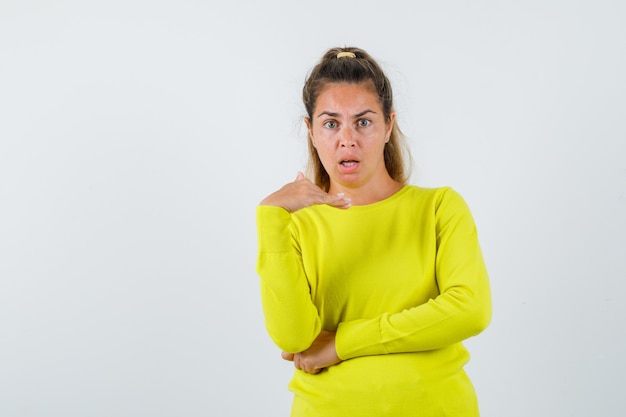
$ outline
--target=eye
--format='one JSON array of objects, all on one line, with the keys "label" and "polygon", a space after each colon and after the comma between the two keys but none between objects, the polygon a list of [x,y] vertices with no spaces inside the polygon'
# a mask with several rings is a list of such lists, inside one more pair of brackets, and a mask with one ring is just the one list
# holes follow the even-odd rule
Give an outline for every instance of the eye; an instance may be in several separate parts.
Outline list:
[{"label": "eye", "polygon": [[360,127],[366,127],[370,125],[371,123],[371,121],[367,119],[360,119],[358,120],[357,121],[357,126]]},{"label": "eye", "polygon": [[339,124],[335,121],[333,120],[329,120],[325,122],[324,122],[323,126],[326,128],[333,129],[337,127],[338,125]]}]

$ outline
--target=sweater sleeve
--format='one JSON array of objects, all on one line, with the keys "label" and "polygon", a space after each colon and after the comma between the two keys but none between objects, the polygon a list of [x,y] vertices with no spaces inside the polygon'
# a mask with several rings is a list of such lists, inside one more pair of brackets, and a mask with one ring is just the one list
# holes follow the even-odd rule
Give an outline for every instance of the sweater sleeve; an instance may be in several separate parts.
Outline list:
[{"label": "sweater sleeve", "polygon": [[425,303],[397,313],[385,313],[373,318],[340,323],[337,331],[336,346],[339,357],[344,360],[360,356],[432,350],[454,344],[479,333],[486,328],[491,318],[491,298],[488,277],[479,245],[475,225],[469,209],[460,195],[448,187],[439,197],[435,205],[435,218],[437,251],[435,262],[436,279],[439,290],[439,295]]},{"label": "sweater sleeve", "polygon": [[291,232],[291,214],[280,207],[270,206],[258,206],[256,211],[258,242],[257,272],[260,278],[261,301],[267,330],[274,343],[283,351],[293,353],[304,351],[310,346],[321,330],[321,323],[318,312],[311,298],[310,289],[304,270],[299,247]]}]

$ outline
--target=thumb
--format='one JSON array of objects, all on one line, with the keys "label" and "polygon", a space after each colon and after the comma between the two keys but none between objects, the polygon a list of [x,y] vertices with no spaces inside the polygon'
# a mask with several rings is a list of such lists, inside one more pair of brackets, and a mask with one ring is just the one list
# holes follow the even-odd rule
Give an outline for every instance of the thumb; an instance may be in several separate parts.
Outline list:
[{"label": "thumb", "polygon": [[281,355],[282,359],[289,361],[293,361],[294,357],[294,354],[292,353],[282,352]]},{"label": "thumb", "polygon": [[295,181],[299,181],[305,179],[305,177],[303,173],[299,171],[295,180]]}]

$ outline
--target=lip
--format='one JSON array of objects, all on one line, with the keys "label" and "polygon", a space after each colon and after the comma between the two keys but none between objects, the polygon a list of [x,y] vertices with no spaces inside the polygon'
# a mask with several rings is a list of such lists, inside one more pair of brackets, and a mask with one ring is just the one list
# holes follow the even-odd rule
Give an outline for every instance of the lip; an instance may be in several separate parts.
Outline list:
[{"label": "lip", "polygon": [[358,169],[360,165],[360,161],[350,158],[345,158],[347,159],[342,159],[338,164],[338,168],[341,173],[344,174],[348,174],[353,173]]}]

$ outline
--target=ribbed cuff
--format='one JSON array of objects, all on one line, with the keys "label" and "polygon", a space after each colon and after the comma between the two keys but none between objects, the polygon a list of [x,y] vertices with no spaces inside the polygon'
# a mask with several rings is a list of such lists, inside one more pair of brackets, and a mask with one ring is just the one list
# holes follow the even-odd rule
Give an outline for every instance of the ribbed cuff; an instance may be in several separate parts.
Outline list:
[{"label": "ribbed cuff", "polygon": [[364,356],[383,354],[387,353],[381,342],[380,324],[378,319],[366,319],[340,323],[336,335],[336,348],[338,356],[343,360]]}]

